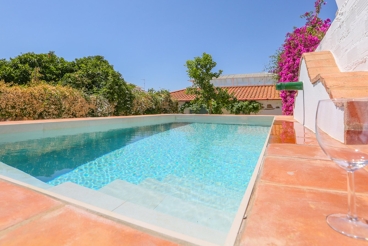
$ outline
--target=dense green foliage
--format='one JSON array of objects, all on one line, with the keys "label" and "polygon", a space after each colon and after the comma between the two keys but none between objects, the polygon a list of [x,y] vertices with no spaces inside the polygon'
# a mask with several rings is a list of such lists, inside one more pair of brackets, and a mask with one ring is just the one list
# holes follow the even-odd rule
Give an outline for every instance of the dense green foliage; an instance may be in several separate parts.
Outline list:
[{"label": "dense green foliage", "polygon": [[[6,97],[9,103],[5,103],[4,98],[4,92],[0,95],[2,102],[8,109],[20,107],[29,109],[39,106],[43,97],[42,96],[38,99],[26,101],[22,99],[17,104],[17,98],[9,99],[12,95],[18,97],[34,98],[34,95],[42,95],[41,90],[51,91],[55,92],[56,100],[47,100],[43,103],[49,103],[51,108],[61,104],[66,105],[58,96],[67,91],[75,93],[86,100],[85,106],[88,113],[84,113],[62,114],[60,110],[54,114],[48,114],[44,116],[30,115],[24,115],[18,116],[19,111],[13,110],[8,111],[0,106],[1,119],[25,119],[54,118],[59,116],[63,118],[72,117],[147,114],[169,113],[177,112],[177,103],[172,100],[169,92],[164,90],[156,92],[152,90],[148,92],[141,91],[133,93],[135,86],[131,84],[126,83],[121,74],[114,70],[113,66],[101,56],[92,56],[80,58],[70,62],[60,57],[56,56],[54,52],[50,52],[46,54],[37,54],[29,52],[8,60],[0,59],[0,81],[3,81],[2,88],[6,93]],[[21,103],[29,103],[33,105],[22,106]],[[65,97],[67,102],[69,97]],[[57,105],[52,104],[57,101]],[[137,102],[142,99],[142,102]]]},{"label": "dense green foliage", "polygon": [[189,60],[186,62],[187,72],[188,76],[192,79],[193,85],[185,90],[187,94],[195,95],[195,99],[189,102],[184,103],[180,108],[180,112],[184,112],[185,108],[189,108],[192,112],[197,113],[203,108],[207,110],[209,114],[222,114],[224,108],[233,114],[243,114],[258,113],[260,110],[262,105],[258,102],[254,101],[238,101],[234,95],[228,93],[227,89],[215,86],[210,82],[213,78],[217,78],[222,74],[222,70],[215,72],[211,72],[217,63],[213,61],[211,55],[203,53],[202,57],[195,57],[194,60]]},{"label": "dense green foliage", "polygon": [[73,88],[80,90],[88,95],[102,96],[107,99],[114,108],[113,115],[126,115],[131,114],[131,110],[133,98],[132,93],[129,87],[122,77],[121,74],[114,70],[113,66],[101,56],[93,56],[81,58],[71,62],[66,61],[65,59],[57,56],[52,52],[45,54],[26,53],[18,56],[7,61],[3,59],[0,62],[0,79],[8,83],[12,83],[20,85],[29,85],[32,80],[41,81],[54,85],[58,84],[67,85]]},{"label": "dense green foliage", "polygon": [[73,63],[75,72],[65,74],[61,79],[60,83],[83,91],[84,92],[89,95],[95,94],[96,95],[101,95],[107,99],[114,107],[114,115],[127,115],[131,114],[133,98],[131,90],[119,72],[115,71],[112,65],[101,56],[91,56],[77,59]]},{"label": "dense green foliage", "polygon": [[250,114],[252,113],[257,114],[262,108],[262,104],[258,102],[253,100],[249,101],[239,101],[235,100],[231,105],[229,109],[230,113],[235,114]]},{"label": "dense green foliage", "polygon": [[142,90],[136,87],[133,91],[134,98],[132,114],[136,115],[147,114],[161,114],[174,113],[178,113],[178,102],[172,100],[170,92],[166,90],[162,90],[156,91],[153,89],[149,89],[148,92]]},{"label": "dense green foliage", "polygon": [[8,61],[4,59],[0,60],[0,79],[8,83],[11,82],[16,84],[23,85],[30,83],[32,78],[32,74],[37,67],[40,75],[39,79],[40,79],[48,83],[55,83],[61,80],[64,75],[75,71],[73,62],[69,62],[62,58],[56,56],[53,51],[46,54],[37,54],[30,52],[18,56],[14,58],[12,58]]}]

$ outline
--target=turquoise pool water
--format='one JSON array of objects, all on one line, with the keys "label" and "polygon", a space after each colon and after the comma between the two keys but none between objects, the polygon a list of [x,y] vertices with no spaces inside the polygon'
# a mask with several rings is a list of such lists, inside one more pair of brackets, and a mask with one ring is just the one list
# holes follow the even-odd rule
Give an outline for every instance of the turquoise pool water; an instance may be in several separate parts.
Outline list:
[{"label": "turquoise pool water", "polygon": [[24,141],[0,143],[0,161],[6,164],[16,168],[31,175],[44,182],[47,182],[59,176],[69,172],[82,165],[102,156],[135,142],[161,132],[185,125],[186,123],[172,123],[168,124],[164,124],[148,126],[119,129],[89,133],[83,133],[71,135],[66,131],[60,130],[62,136],[42,138],[42,133],[41,131],[38,138]]},{"label": "turquoise pool water", "polygon": [[[57,137],[53,138],[37,139],[1,145],[1,161],[25,172],[51,185],[55,186],[68,181],[93,189],[97,190],[117,179],[123,180],[133,184],[138,184],[148,179],[153,179],[158,181],[169,180],[173,177],[182,180],[183,186],[196,183],[205,184],[228,193],[232,191],[237,194],[239,202],[250,180],[269,131],[269,127],[234,124],[178,123],[169,123],[149,126]],[[210,193],[215,193],[212,187]]]},{"label": "turquoise pool water", "polygon": [[105,185],[117,179],[124,180],[134,184],[138,184],[149,177],[160,181],[169,175],[186,178],[233,189],[237,191],[244,191],[252,174],[267,136],[269,128],[265,127],[240,125],[214,124],[193,123],[187,124],[154,134],[124,146],[77,167],[73,170],[51,180],[47,182],[52,185],[57,185],[69,181],[94,189],[99,189]]}]

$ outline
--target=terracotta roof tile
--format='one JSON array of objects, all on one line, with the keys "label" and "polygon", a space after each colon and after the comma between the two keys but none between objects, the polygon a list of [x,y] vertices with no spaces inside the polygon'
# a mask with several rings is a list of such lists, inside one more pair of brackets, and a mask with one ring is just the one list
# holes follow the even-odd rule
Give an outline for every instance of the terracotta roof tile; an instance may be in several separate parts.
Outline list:
[{"label": "terracotta roof tile", "polygon": [[[227,89],[230,94],[233,93],[237,99],[241,101],[246,100],[281,100],[280,95],[279,97],[279,92],[276,90],[274,85],[263,85],[261,86],[240,86],[220,87]],[[170,93],[172,97],[173,98],[179,101],[190,101],[194,99],[194,95],[187,95],[185,92],[185,88],[181,90],[175,91]]]},{"label": "terracotta roof tile", "polygon": [[332,98],[349,98],[368,97],[368,71],[346,72],[341,72],[338,67],[332,54],[330,51],[322,51],[320,52],[315,52],[307,53],[303,54],[302,58],[305,61],[308,73],[311,83],[316,84],[314,83],[320,82],[323,84],[331,99]]}]

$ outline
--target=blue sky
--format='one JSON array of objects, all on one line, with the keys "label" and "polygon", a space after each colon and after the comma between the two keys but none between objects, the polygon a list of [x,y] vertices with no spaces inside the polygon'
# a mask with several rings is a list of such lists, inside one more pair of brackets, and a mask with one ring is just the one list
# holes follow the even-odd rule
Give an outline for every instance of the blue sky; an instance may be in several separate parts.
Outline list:
[{"label": "blue sky", "polygon": [[[185,62],[205,52],[210,54],[217,63],[216,70],[222,69],[224,74],[256,73],[264,71],[265,67],[269,62],[269,58],[283,43],[286,33],[304,24],[305,20],[299,17],[304,13],[314,9],[314,0],[158,0],[65,0],[61,1],[39,0],[28,1],[22,0],[2,1],[0,20],[0,58],[8,59],[27,52],[44,53],[52,51],[69,61],[86,56],[102,55],[121,73],[126,81],[147,88],[175,90],[182,89],[190,85],[186,71]],[[322,9],[320,17],[334,19],[337,8],[334,0],[330,0]]]}]

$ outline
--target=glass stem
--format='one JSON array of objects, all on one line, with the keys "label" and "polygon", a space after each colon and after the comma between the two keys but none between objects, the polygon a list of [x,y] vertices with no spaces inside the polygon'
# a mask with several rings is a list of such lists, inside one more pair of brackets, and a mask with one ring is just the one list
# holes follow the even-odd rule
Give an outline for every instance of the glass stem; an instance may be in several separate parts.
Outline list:
[{"label": "glass stem", "polygon": [[354,178],[354,171],[347,171],[347,179],[348,197],[348,213],[347,215],[350,220],[357,220],[356,207],[355,185]]}]

